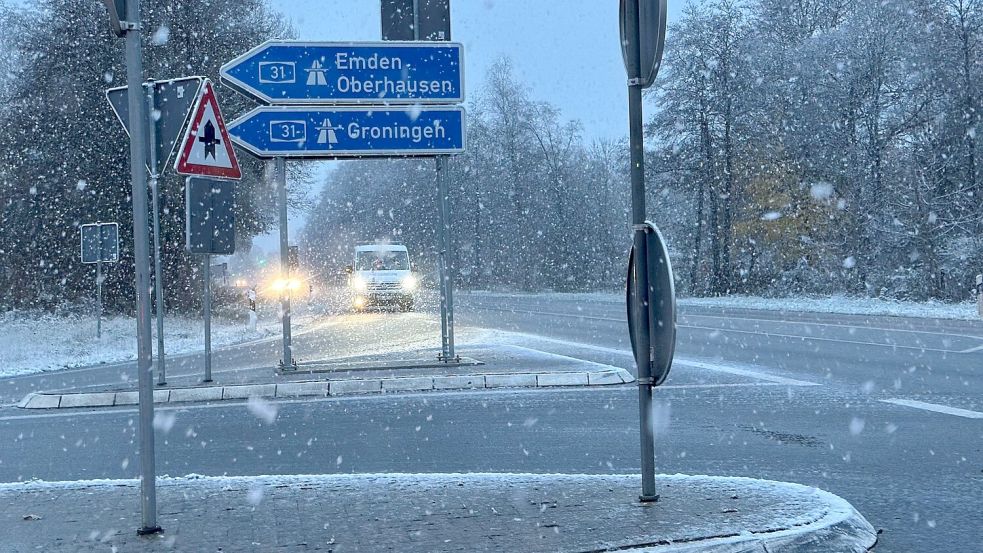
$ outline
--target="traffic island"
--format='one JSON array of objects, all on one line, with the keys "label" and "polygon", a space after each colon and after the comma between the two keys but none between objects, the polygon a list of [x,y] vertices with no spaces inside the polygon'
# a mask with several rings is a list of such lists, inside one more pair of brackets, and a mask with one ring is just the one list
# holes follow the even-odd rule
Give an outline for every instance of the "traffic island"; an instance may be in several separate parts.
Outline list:
[{"label": "traffic island", "polygon": [[877,537],[873,527],[846,500],[822,490],[796,484],[745,478],[677,475],[656,477],[661,497],[657,503],[638,503],[639,476],[604,475],[454,474],[405,475],[373,474],[359,475],[162,478],[158,481],[159,521],[163,534],[137,537],[139,484],[136,480],[0,484],[0,535],[4,536],[4,550],[13,553],[43,550],[48,552],[127,551],[340,551],[617,551],[747,553],[858,553],[872,550]]},{"label": "traffic island", "polygon": [[[480,359],[462,358],[460,363],[438,363],[430,359],[411,358],[411,352],[399,351],[380,356],[361,356],[342,359],[305,362],[295,370],[282,371],[267,367],[213,370],[214,383],[200,383],[200,372],[194,366],[172,371],[168,378],[169,386],[154,389],[154,403],[171,404],[250,399],[292,399],[375,394],[434,392],[522,388],[540,388],[621,385],[634,382],[634,376],[623,368],[530,349],[513,345],[489,344],[470,348],[481,354]],[[83,391],[70,389],[30,392],[16,406],[27,409],[49,409],[133,406],[139,402],[133,381],[104,387],[90,387]]]}]

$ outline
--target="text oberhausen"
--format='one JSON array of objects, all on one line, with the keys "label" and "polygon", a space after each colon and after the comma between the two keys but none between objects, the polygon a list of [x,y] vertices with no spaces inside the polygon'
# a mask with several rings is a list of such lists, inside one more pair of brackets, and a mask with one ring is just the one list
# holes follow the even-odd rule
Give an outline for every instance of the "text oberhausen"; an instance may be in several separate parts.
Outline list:
[{"label": "text oberhausen", "polygon": [[[339,74],[336,80],[336,88],[339,92],[348,93],[362,93],[398,96],[415,96],[419,94],[451,94],[455,92],[455,82],[450,80],[394,80],[386,76],[369,79],[356,78],[349,75]],[[402,70],[404,66],[403,61],[398,57],[379,56],[377,53],[367,57],[355,56],[345,52],[340,52],[335,55],[334,66],[340,71],[367,70]]]}]

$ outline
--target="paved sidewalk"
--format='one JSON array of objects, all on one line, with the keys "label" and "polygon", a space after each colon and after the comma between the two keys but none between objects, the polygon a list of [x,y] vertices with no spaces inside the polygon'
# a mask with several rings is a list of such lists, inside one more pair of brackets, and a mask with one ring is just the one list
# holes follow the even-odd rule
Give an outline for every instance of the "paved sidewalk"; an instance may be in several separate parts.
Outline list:
[{"label": "paved sidewalk", "polygon": [[159,521],[164,533],[142,538],[134,533],[140,521],[138,484],[134,480],[49,483],[0,484],[0,534],[5,552],[193,551],[197,552],[408,551],[606,551],[631,549],[655,552],[777,553],[867,552],[876,543],[876,532],[848,502],[827,492],[795,484],[740,478],[674,475],[657,477],[661,499],[655,503],[637,503],[638,476],[527,475],[433,475],[335,475],[329,476],[191,477],[159,480]]},{"label": "paved sidewalk", "polygon": [[[307,362],[290,371],[279,371],[272,367],[263,367],[214,371],[212,383],[202,383],[198,372],[168,377],[168,385],[154,389],[155,403],[172,403],[274,398],[322,397],[355,394],[388,393],[475,389],[618,385],[634,382],[632,374],[622,368],[506,344],[477,344],[467,347],[468,355],[460,364],[443,364],[433,361],[432,352],[396,351],[384,355],[358,356]],[[29,393],[16,405],[21,408],[34,409],[86,408],[136,405],[138,401],[135,379],[124,383],[88,386],[82,389],[55,389]]]}]

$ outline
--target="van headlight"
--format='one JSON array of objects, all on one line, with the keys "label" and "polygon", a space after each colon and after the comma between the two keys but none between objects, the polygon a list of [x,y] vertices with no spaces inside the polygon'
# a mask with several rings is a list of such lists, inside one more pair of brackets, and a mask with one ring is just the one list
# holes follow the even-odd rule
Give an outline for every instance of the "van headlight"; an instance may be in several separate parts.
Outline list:
[{"label": "van headlight", "polygon": [[363,278],[359,277],[353,277],[351,281],[352,288],[357,292],[366,292],[368,288],[368,284]]},{"label": "van headlight", "polygon": [[405,277],[402,281],[402,287],[404,291],[412,292],[416,290],[419,284],[418,279],[412,274]]}]

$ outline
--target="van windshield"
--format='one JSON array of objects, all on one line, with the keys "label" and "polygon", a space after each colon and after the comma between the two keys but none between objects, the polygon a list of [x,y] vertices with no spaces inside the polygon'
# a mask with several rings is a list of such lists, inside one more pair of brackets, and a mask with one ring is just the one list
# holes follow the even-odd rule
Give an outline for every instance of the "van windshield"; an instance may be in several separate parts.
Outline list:
[{"label": "van windshield", "polygon": [[356,252],[355,266],[355,270],[360,271],[387,270],[409,270],[410,266],[407,251],[385,251],[362,251]]}]

